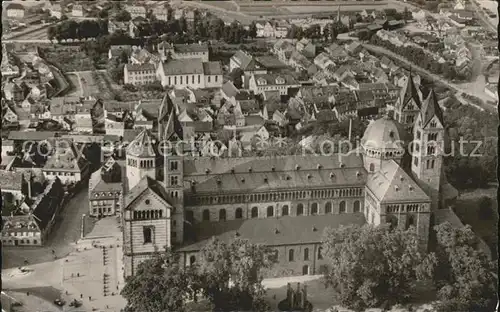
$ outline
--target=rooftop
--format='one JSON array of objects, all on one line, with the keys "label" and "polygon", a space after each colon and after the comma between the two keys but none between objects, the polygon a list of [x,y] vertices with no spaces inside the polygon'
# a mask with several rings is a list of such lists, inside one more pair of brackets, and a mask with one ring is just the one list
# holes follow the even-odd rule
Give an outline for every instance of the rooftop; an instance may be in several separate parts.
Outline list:
[{"label": "rooftop", "polygon": [[362,225],[366,223],[364,215],[360,213],[354,214],[342,214],[336,215],[330,214],[298,217],[288,216],[277,218],[265,218],[238,220],[233,220],[224,222],[210,223],[198,223],[194,230],[197,241],[196,243],[187,243],[179,251],[198,251],[214,236],[225,242],[229,242],[237,238],[248,239],[253,243],[274,246],[296,244],[320,243],[325,229],[331,227],[335,228],[345,225],[357,224]]}]

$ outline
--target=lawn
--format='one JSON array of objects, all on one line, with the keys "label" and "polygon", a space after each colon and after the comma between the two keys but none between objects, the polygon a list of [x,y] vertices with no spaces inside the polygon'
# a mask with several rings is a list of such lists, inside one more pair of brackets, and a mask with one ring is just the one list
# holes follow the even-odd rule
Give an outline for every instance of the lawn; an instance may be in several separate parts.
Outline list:
[{"label": "lawn", "polygon": [[80,72],[79,75],[82,80],[82,85],[84,89],[85,96],[90,95],[96,98],[100,98],[106,100],[113,99],[114,97],[113,91],[107,84],[103,76],[107,73],[97,72]]}]

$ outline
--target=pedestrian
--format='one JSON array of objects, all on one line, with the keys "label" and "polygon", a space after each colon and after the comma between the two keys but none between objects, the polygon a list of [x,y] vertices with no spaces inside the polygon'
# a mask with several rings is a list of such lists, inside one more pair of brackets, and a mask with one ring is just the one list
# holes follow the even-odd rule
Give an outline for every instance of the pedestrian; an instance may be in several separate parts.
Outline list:
[{"label": "pedestrian", "polygon": [[68,295],[68,291],[66,289],[65,294]]},{"label": "pedestrian", "polygon": [[89,301],[91,301],[91,296],[89,296]]},{"label": "pedestrian", "polygon": [[77,277],[80,277],[80,275],[81,274],[77,273]]},{"label": "pedestrian", "polygon": [[80,298],[82,299],[83,298],[83,294],[80,294]]},{"label": "pedestrian", "polygon": [[29,294],[31,293],[27,292],[27,296],[29,296]]},{"label": "pedestrian", "polygon": [[52,254],[55,254],[55,250],[52,250]]}]

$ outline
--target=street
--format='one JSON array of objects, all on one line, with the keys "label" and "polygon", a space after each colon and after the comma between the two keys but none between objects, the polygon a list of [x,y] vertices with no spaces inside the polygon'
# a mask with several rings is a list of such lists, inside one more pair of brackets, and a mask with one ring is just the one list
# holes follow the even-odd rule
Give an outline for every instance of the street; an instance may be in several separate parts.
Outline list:
[{"label": "street", "polygon": [[56,223],[51,232],[46,246],[42,247],[13,247],[7,246],[3,247],[3,260],[2,267],[3,269],[23,266],[24,260],[28,259],[30,264],[54,261],[54,256],[51,251],[55,250],[55,255],[59,258],[63,257],[70,253],[73,249],[72,244],[76,242],[80,238],[81,222],[81,217],[84,213],[88,214],[88,193],[85,185],[66,205],[61,212],[61,215],[56,219]]}]

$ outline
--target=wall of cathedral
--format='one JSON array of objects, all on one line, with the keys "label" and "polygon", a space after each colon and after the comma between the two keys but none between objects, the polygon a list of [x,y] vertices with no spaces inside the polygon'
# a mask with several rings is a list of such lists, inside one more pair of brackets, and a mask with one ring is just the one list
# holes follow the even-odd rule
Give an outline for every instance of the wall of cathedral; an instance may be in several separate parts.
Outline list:
[{"label": "wall of cathedral", "polygon": [[[312,243],[310,244],[300,244],[277,246],[271,246],[277,253],[277,258],[278,262],[271,268],[263,271],[262,273],[265,278],[269,278],[286,276],[307,275],[322,274],[324,269],[328,263],[320,249],[321,243]],[[184,266],[188,266],[199,261],[200,257],[199,252],[183,252],[181,256],[181,260],[184,264]]]},{"label": "wall of cathedral", "polygon": [[[363,188],[360,187],[356,188],[323,190],[280,192],[240,195],[208,196],[201,196],[197,197],[185,196],[191,200],[185,205],[186,217],[191,215],[195,222],[212,221],[216,222],[227,220],[259,218],[278,217],[286,215],[293,216],[323,214],[333,214],[361,212],[364,206],[364,199]],[[282,200],[287,197],[289,200]]]}]

